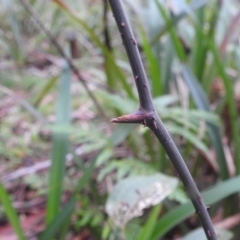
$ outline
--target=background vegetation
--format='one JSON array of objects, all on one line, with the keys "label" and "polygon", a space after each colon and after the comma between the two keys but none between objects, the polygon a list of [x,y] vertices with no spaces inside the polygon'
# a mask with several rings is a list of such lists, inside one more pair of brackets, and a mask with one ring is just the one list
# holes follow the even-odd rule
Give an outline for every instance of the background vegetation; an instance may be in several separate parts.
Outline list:
[{"label": "background vegetation", "polygon": [[[55,37],[65,54],[70,57],[80,73],[80,80],[72,73],[69,65],[36,22],[36,17],[31,17],[21,1],[1,0],[0,16],[3,20],[0,24],[0,153],[0,203],[0,239],[7,239],[159,239],[204,239],[203,231],[182,185],[162,148],[148,129],[138,125],[110,124],[111,118],[134,111],[138,106],[138,99],[131,70],[112,14],[105,0],[74,1],[70,0],[41,1],[29,0],[30,6],[39,16],[42,23]],[[236,0],[209,1],[165,0],[152,1],[124,0],[124,4],[134,31],[148,77],[156,108],[181,152],[204,198],[205,203],[211,206],[209,211],[220,239],[239,239],[240,144],[239,135],[240,93],[240,41],[239,36],[240,2]]]}]

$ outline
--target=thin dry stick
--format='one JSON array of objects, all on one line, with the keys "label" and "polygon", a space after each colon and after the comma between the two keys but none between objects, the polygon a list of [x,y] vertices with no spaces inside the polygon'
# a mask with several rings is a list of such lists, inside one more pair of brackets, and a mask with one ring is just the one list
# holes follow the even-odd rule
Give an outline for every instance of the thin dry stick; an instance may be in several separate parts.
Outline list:
[{"label": "thin dry stick", "polygon": [[38,15],[28,2],[24,0],[19,0],[28,12],[29,13],[40,28],[46,35],[47,37],[50,41],[56,48],[61,56],[63,57],[70,67],[72,71],[73,71],[77,78],[82,84],[89,96],[92,100],[96,107],[100,115],[103,116],[108,122],[108,118],[106,115],[104,110],[98,102],[81,75],[80,74],[77,68],[73,63],[71,59],[65,53],[63,49],[56,39],[54,35],[46,28]]},{"label": "thin dry stick", "polygon": [[125,13],[122,5],[121,0],[109,0],[110,5],[114,16],[128,56],[130,62],[134,77],[138,92],[140,103],[140,107],[135,113],[126,115],[112,119],[112,122],[121,123],[138,123],[149,127],[154,133],[164,148],[181,179],[190,197],[203,226],[206,235],[208,240],[216,240],[217,238],[210,218],[207,209],[192,177],[184,161],[172,139],[159,117],[154,108],[152,98],[150,93],[146,76],[135,39],[132,30]]}]

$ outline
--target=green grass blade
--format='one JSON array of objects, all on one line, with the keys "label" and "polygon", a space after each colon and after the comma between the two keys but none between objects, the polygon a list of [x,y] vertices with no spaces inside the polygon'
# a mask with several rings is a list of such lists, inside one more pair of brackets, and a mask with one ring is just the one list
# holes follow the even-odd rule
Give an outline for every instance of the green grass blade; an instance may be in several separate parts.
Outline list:
[{"label": "green grass blade", "polygon": [[201,35],[203,35],[202,30],[203,27],[205,23],[204,24],[205,13],[203,7],[196,12],[196,16],[200,25],[203,26],[200,28],[195,28],[195,36],[194,43],[192,49],[192,56],[191,60],[192,66],[193,71],[198,80],[201,82],[204,69],[203,66],[204,64],[205,66],[204,61],[206,61],[207,52],[206,49],[206,41],[204,37]]},{"label": "green grass blade", "polygon": [[35,107],[39,106],[39,105],[48,92],[54,87],[58,79],[58,76],[56,76],[54,77],[47,81],[47,82],[39,92],[35,98],[34,103],[33,103]]},{"label": "green grass blade", "polygon": [[184,80],[186,83],[189,89],[193,99],[198,108],[202,110],[209,111],[210,113],[210,105],[208,101],[207,97],[203,89],[194,75],[188,66],[184,65],[182,65],[182,73]]},{"label": "green grass blade", "polygon": [[[173,44],[178,57],[180,61],[185,62],[186,60],[186,55],[184,51],[184,49],[178,37],[177,33],[173,27],[171,27],[170,26],[169,31],[172,41]],[[157,0],[155,0],[156,3],[160,13],[161,13],[166,23],[166,24],[170,24],[171,20],[167,14],[165,10]]]},{"label": "green grass blade", "polygon": [[79,18],[79,17],[76,12],[72,9],[62,0],[54,0],[54,2],[58,4],[66,13],[68,13],[71,18],[78,22],[79,25],[87,32],[91,39],[96,45],[96,46],[100,48],[105,58],[105,62],[109,65],[108,70],[111,69],[114,73],[115,71],[115,79],[111,79],[111,81],[119,82],[116,80],[118,79],[129,98],[136,99],[136,97],[130,86],[127,82],[122,70],[121,70],[117,64],[113,55],[108,49],[99,39],[100,39],[95,33],[87,24],[86,22]]},{"label": "green grass blade", "polygon": [[6,0],[4,0],[2,3],[6,6],[7,10],[7,15],[9,23],[11,27],[11,32],[13,36],[14,41],[16,46],[12,46],[11,52],[16,59],[19,63],[23,63],[24,59],[24,46],[22,37],[20,33],[20,25],[18,19],[16,18],[17,14],[14,12],[14,8],[11,6],[13,5],[12,1]]},{"label": "green grass blade", "polygon": [[77,195],[90,180],[91,178],[91,176],[95,168],[96,162],[97,160],[97,156],[91,163],[89,167],[82,170],[84,174],[83,175],[81,179],[80,179],[78,183],[75,191],[75,195]]},{"label": "green grass blade", "polygon": [[172,64],[174,60],[174,56],[175,54],[174,50],[173,45],[170,39],[170,36],[167,36],[167,40],[164,46],[164,49],[163,49],[165,57],[163,62],[161,63],[162,65],[162,80],[164,88],[164,93],[169,93],[172,71]]},{"label": "green grass blade", "polygon": [[11,200],[8,194],[5,190],[2,184],[0,182],[0,202],[1,202],[4,209],[4,211],[8,219],[11,224],[17,235],[19,240],[24,240],[26,239],[24,235],[23,230],[21,227],[20,222],[19,224],[19,219],[11,203]]},{"label": "green grass blade", "polygon": [[42,234],[39,240],[51,239],[52,238],[59,232],[63,229],[60,228],[65,224],[67,224],[66,221],[70,221],[70,219],[69,218],[74,208],[76,200],[76,198],[79,193],[86,185],[90,180],[93,172],[94,171],[97,158],[93,160],[88,168],[82,169],[83,175],[79,181],[75,189],[75,192],[73,197],[64,209],[54,217],[53,221],[50,223]]},{"label": "green grass blade", "polygon": [[202,82],[204,74],[207,61],[207,54],[209,50],[209,46],[208,42],[214,41],[214,33],[216,28],[216,24],[218,19],[219,9],[219,7],[213,8],[213,12],[209,23],[209,29],[207,33],[204,32],[204,17],[205,19],[204,13],[204,9],[201,9],[198,13],[198,19],[201,25],[195,22],[196,35],[195,38],[195,43],[193,47],[193,66],[194,72],[198,80]]},{"label": "green grass blade", "polygon": [[115,146],[119,144],[127,138],[132,131],[136,128],[136,124],[129,124],[123,125],[125,124],[119,124],[115,129],[110,137],[110,142]]},{"label": "green grass blade", "polygon": [[59,94],[58,99],[57,112],[56,129],[53,134],[53,139],[52,162],[50,172],[49,191],[47,205],[47,213],[46,220],[48,225],[51,222],[59,211],[62,191],[62,185],[64,177],[65,166],[65,162],[66,156],[68,152],[68,137],[67,132],[64,131],[64,127],[68,126],[70,122],[70,86],[71,74],[70,69],[66,63],[66,64],[63,68],[59,83]]},{"label": "green grass blade", "polygon": [[177,24],[180,20],[187,16],[188,16],[189,12],[192,11],[199,9],[203,7],[207,4],[208,1],[206,0],[196,0],[190,4],[189,9],[191,11],[185,11],[172,18],[171,20],[166,23],[156,35],[151,42],[151,45],[155,45],[163,35],[167,33],[169,30],[171,28]]},{"label": "green grass blade", "polygon": [[142,228],[141,232],[138,235],[135,240],[143,240],[150,239],[150,238],[152,234],[157,221],[158,216],[161,208],[161,204],[157,204],[152,210],[151,213],[146,222]]},{"label": "green grass blade", "polygon": [[159,96],[163,94],[162,84],[161,75],[161,69],[155,56],[152,50],[149,42],[147,38],[146,34],[142,28],[141,30],[142,46],[145,54],[148,66],[151,79],[152,93],[154,97],[155,97]]},{"label": "green grass blade", "polygon": [[169,129],[171,129],[171,133],[174,135],[175,134],[185,138],[187,140],[191,143],[197,148],[201,151],[207,156],[210,158],[211,158],[210,155],[211,157],[208,147],[204,144],[203,140],[198,138],[197,136],[187,129],[186,129],[181,126],[179,126],[171,124],[172,125],[168,125]]},{"label": "green grass blade", "polygon": [[221,58],[219,53],[214,43],[212,42],[211,41],[210,46],[211,50],[213,54],[214,60],[218,73],[220,76],[223,82],[225,88],[226,94],[226,100],[227,102],[230,115],[232,130],[234,149],[234,156],[236,168],[236,173],[240,175],[240,150],[239,145],[240,147],[239,132],[238,117],[237,110],[234,98],[233,96],[234,96],[233,84],[226,73],[224,64],[221,62]]},{"label": "green grass blade", "polygon": [[[192,215],[195,211],[193,206],[191,202],[190,201],[180,206],[175,208],[162,217],[157,223],[155,227],[154,232],[151,238],[152,240],[156,240],[160,238],[165,234],[171,229]],[[210,205],[208,204],[213,204],[231,195],[231,194],[238,193],[240,190],[240,176],[231,179],[223,182],[210,189],[205,191],[201,194],[204,199],[205,204]]]},{"label": "green grass blade", "polygon": [[109,50],[107,48],[100,40],[100,39],[94,32],[90,27],[88,27],[87,23],[81,19],[75,11],[75,10],[68,6],[66,2],[63,0],[55,0],[52,2],[54,2],[66,12],[73,20],[77,21],[77,22],[89,35],[91,39],[96,45],[97,46],[102,50],[105,55],[109,54]]},{"label": "green grass blade", "polygon": [[104,63],[107,80],[108,86],[114,89],[118,89],[119,88],[117,83],[120,82],[124,91],[125,91],[128,97],[136,100],[136,97],[130,85],[127,81],[125,76],[123,72],[120,68],[116,63],[115,59],[112,54],[113,53],[108,53],[110,54],[104,55],[105,59]]},{"label": "green grass blade", "polygon": [[116,72],[113,70],[112,65],[112,60],[107,56],[105,56],[104,67],[107,80],[107,85],[111,88],[115,88],[116,90],[118,81],[116,81],[117,75],[116,77]]},{"label": "green grass blade", "polygon": [[112,69],[115,73],[115,77],[114,81],[118,81],[119,79],[119,81],[122,85],[122,86],[126,93],[128,97],[135,100],[137,99],[136,96],[133,91],[130,84],[127,81],[125,76],[123,72],[120,68],[115,61],[114,57],[112,56],[110,56],[110,61]]},{"label": "green grass blade", "polygon": [[[185,65],[183,65],[182,68],[182,72],[183,78],[188,86],[189,89],[192,97],[198,109],[204,110],[210,112],[211,112],[209,104],[206,96],[201,86],[194,76],[189,68]],[[222,179],[227,179],[229,175],[228,171],[227,164],[221,140],[221,137],[219,128],[211,123],[207,122],[207,130],[212,143],[216,152],[218,165],[219,165],[220,175]]]},{"label": "green grass blade", "polygon": [[75,204],[75,199],[72,199],[62,211],[56,215],[53,221],[52,221],[41,235],[39,239],[40,240],[52,239],[56,234],[57,233],[61,230],[62,225],[65,223],[66,219],[68,219],[73,211]]}]

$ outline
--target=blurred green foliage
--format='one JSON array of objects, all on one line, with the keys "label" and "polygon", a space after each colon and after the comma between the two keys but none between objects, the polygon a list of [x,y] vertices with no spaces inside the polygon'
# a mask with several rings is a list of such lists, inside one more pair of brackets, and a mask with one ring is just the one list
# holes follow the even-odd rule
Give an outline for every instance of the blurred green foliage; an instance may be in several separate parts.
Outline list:
[{"label": "blurred green foliage", "polygon": [[[3,222],[8,219],[20,239],[28,239],[29,235],[24,236],[19,217],[22,213],[13,207],[18,195],[8,187],[15,181],[34,192],[35,197],[43,196],[47,199],[46,210],[46,225],[43,231],[35,233],[42,239],[71,239],[75,235],[87,234],[95,239],[150,239],[173,238],[177,235],[183,236],[199,226],[198,222],[186,220],[194,213],[181,184],[166,195],[171,194],[163,201],[155,201],[139,194],[137,201],[150,201],[142,216],[132,219],[123,226],[117,226],[111,217],[107,215],[105,205],[115,185],[134,177],[151,176],[159,172],[176,179],[175,173],[164,151],[148,129],[133,125],[114,125],[109,122],[111,118],[135,111],[138,106],[138,98],[129,64],[116,25],[109,7],[103,9],[107,1],[91,0],[86,1],[56,0],[51,2],[29,1],[32,7],[39,15],[46,28],[52,32],[66,53],[71,56],[68,38],[73,32],[80,56],[72,60],[79,70],[98,102],[102,106],[109,121],[101,117],[81,84],[70,73],[70,68],[64,64],[56,49],[34,22],[20,1],[1,0],[0,18],[5,20],[0,23],[0,142],[1,179],[0,198],[4,211]],[[210,214],[213,218],[222,212],[221,220],[238,213],[239,205],[239,197],[233,194],[239,192],[240,155],[239,136],[240,91],[239,87],[240,65],[239,23],[240,19],[239,0],[218,1],[154,0],[149,1],[133,0],[125,0],[124,4],[134,31],[148,79],[156,108],[179,148],[199,188],[204,191],[203,195],[207,204],[211,204]],[[28,173],[37,164],[42,165],[46,163],[46,167]],[[126,211],[126,203],[122,202],[115,207]],[[236,240],[240,231],[232,225]],[[136,186],[136,191],[142,191],[141,184]],[[131,187],[126,195],[134,194]],[[219,201],[229,197],[227,202]],[[123,186],[123,193],[128,188]],[[18,169],[23,170],[19,176]]]}]

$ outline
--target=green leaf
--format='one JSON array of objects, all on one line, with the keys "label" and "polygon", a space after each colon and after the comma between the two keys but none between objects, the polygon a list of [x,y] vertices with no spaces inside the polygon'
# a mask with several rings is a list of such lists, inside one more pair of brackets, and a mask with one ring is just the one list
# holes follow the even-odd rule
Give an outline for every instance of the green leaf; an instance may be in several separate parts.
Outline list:
[{"label": "green leaf", "polygon": [[130,99],[135,99],[136,101],[136,97],[130,85],[127,81],[125,76],[123,72],[117,64],[114,57],[112,53],[108,53],[108,51],[105,55],[105,67],[108,86],[113,88],[118,89],[118,87],[116,83],[120,82],[124,91],[125,91],[127,95]]},{"label": "green leaf", "polygon": [[[65,164],[66,156],[68,152],[68,134],[64,131],[56,131],[53,135],[52,164],[50,169],[49,190],[48,198],[47,203],[47,211],[46,220],[48,224],[54,219],[58,212],[60,207],[61,198],[62,190],[65,168]],[[63,67],[62,72],[59,83],[59,93],[57,107],[57,111],[56,113],[57,117],[56,124],[59,128],[68,126],[70,122],[70,92],[71,72],[69,67],[66,62]]]},{"label": "green leaf", "polygon": [[108,92],[99,91],[95,94],[98,96],[100,102],[101,101],[102,101],[104,106],[118,110],[123,114],[124,113],[130,113],[136,110],[138,105],[136,101],[133,100],[128,98],[124,98],[119,96],[115,94],[108,93]]},{"label": "green leaf", "polygon": [[116,181],[118,181],[123,178],[127,175],[130,176],[149,175],[157,172],[149,163],[143,162],[138,159],[126,158],[122,159],[120,160],[122,161],[110,159],[112,160],[107,164],[100,170],[98,175],[97,180],[100,181],[108,174],[114,171],[115,175]]},{"label": "green leaf", "polygon": [[116,166],[111,164],[107,164],[103,169],[102,168],[98,175],[97,180],[98,181],[102,181],[104,177],[110,173],[114,170]]},{"label": "green leaf", "polygon": [[220,76],[223,82],[225,88],[226,94],[226,99],[228,106],[230,117],[232,130],[234,149],[234,157],[236,168],[236,173],[240,175],[240,150],[239,145],[240,147],[239,132],[238,115],[235,100],[233,96],[234,96],[233,84],[226,73],[225,66],[222,62],[221,59],[220,55],[214,43],[212,42],[211,41],[210,46],[211,50],[213,54],[214,60],[218,73]]},{"label": "green leaf", "polygon": [[[186,65],[182,65],[182,72],[183,78],[188,86],[189,89],[192,97],[198,109],[200,109],[206,111],[211,112],[209,103],[208,102],[207,98],[201,86],[194,76],[191,71]],[[221,137],[219,128],[211,123],[207,123],[207,128],[209,136],[216,152],[218,165],[220,171],[220,175],[222,179],[227,179],[229,174],[228,171],[227,164],[221,140]]]},{"label": "green leaf", "polygon": [[45,230],[40,236],[39,240],[41,240],[52,239],[56,234],[57,233],[61,230],[61,228],[65,222],[70,216],[74,208],[75,204],[75,200],[73,199],[66,205],[63,210],[56,215],[53,220],[47,227]]},{"label": "green leaf", "polygon": [[113,152],[111,148],[107,148],[105,149],[100,153],[98,154],[96,162],[96,166],[98,167],[104,163],[109,160],[110,156],[111,158],[113,154]]},{"label": "green leaf", "polygon": [[159,65],[157,60],[152,50],[149,42],[147,38],[146,34],[142,28],[140,28],[141,30],[142,44],[144,52],[145,53],[148,66],[150,74],[152,90],[153,97],[160,96],[163,92],[162,85],[161,74],[160,69],[161,71],[161,66]]},{"label": "green leaf", "polygon": [[4,211],[11,224],[17,235],[19,240],[24,240],[26,239],[24,235],[23,230],[21,227],[20,222],[19,224],[19,219],[11,203],[11,200],[8,194],[5,190],[2,184],[0,182],[0,202],[1,202],[4,209]]},{"label": "green leaf", "polygon": [[118,124],[116,128],[114,130],[111,136],[110,137],[110,142],[115,146],[119,144],[124,141],[129,134],[135,129],[137,125],[135,124]]},{"label": "green leaf", "polygon": [[142,176],[130,177],[122,180],[118,182],[112,190],[109,196],[105,207],[108,214],[118,226],[125,226],[128,221],[135,217],[139,216],[143,214],[143,209],[157,204],[162,201],[165,197],[172,193],[177,186],[178,182],[177,178],[170,177],[163,174],[153,174],[155,175]]},{"label": "green leaf", "polygon": [[76,197],[79,193],[88,182],[90,181],[91,177],[92,174],[95,168],[97,158],[93,160],[92,161],[89,167],[84,169],[83,172],[84,173],[80,180],[79,181],[76,188],[75,195]]},{"label": "green leaf", "polygon": [[[171,38],[173,44],[178,57],[181,60],[179,61],[185,62],[186,60],[186,56],[182,45],[178,37],[178,35],[175,29],[171,26],[169,29],[169,31]],[[155,4],[156,3],[160,13],[161,13],[166,23],[170,25],[171,21],[165,10],[160,3],[156,0],[155,0]]]},{"label": "green leaf", "polygon": [[162,49],[163,53],[162,53],[165,57],[164,56],[164,61],[161,61],[162,69],[162,80],[164,85],[164,89],[166,93],[168,93],[170,88],[170,85],[172,77],[172,66],[174,61],[175,53],[174,48],[170,37],[169,35],[165,37],[167,38],[167,39],[165,44]]},{"label": "green leaf", "polygon": [[13,56],[19,63],[23,63],[25,55],[24,53],[24,49],[25,47],[23,43],[23,39],[20,32],[20,28],[19,23],[20,23],[17,18],[17,15],[12,6],[14,5],[12,1],[8,0],[5,0],[1,2],[6,6],[7,12],[7,18],[9,22],[11,29],[12,38],[14,39],[16,46],[12,46],[11,45],[10,50]]},{"label": "green leaf", "polygon": [[[105,59],[105,64],[107,64],[107,76],[111,78],[115,76],[119,81],[122,85],[123,88],[127,94],[131,99],[136,99],[136,97],[131,87],[127,82],[122,70],[121,70],[117,64],[113,55],[107,48],[100,40],[100,39],[95,33],[87,24],[87,23],[80,18],[76,12],[72,9],[62,0],[55,0],[53,1],[57,4],[64,10],[76,21],[77,21],[80,26],[87,32],[91,39],[101,50]],[[118,81],[115,79],[110,79],[108,80],[112,83],[110,84],[113,85],[113,81]]]},{"label": "green leaf", "polygon": [[[196,239],[207,240],[206,235],[203,229],[202,228],[198,228],[188,234],[181,239],[184,240],[191,240]],[[217,237],[218,240],[229,240],[233,239],[233,234],[231,232],[224,229],[215,228],[215,230]]]},{"label": "green leaf", "polygon": [[153,103],[156,108],[162,108],[167,106],[178,102],[179,101],[179,97],[175,95],[170,95],[171,94],[167,95],[164,95],[160,97],[155,98],[153,99]]},{"label": "green leaf", "polygon": [[204,71],[205,63],[207,55],[207,49],[206,40],[203,36],[204,32],[203,34],[202,30],[204,27],[205,22],[204,21],[205,16],[203,7],[196,12],[196,15],[198,19],[198,21],[201,26],[201,28],[196,28],[195,31],[195,38],[193,48],[192,47],[193,51],[191,61],[191,65],[194,73],[198,80],[201,82]]},{"label": "green leaf", "polygon": [[137,240],[143,240],[150,239],[151,236],[155,226],[161,208],[161,204],[157,204],[152,210],[151,213],[146,222],[142,228],[142,229],[138,235],[136,239]]},{"label": "green leaf", "polygon": [[211,155],[208,148],[201,139],[200,139],[195,135],[192,133],[187,129],[182,128],[172,124],[168,124],[168,126],[171,132],[171,134],[176,134],[182,136],[190,142],[196,147],[204,153],[210,159],[211,159]]},{"label": "green leaf", "polygon": [[79,193],[90,180],[93,172],[95,168],[96,160],[95,158],[91,163],[90,166],[82,170],[83,174],[83,175],[79,181],[75,189],[74,195],[70,201],[64,208],[64,209],[60,211],[48,225],[40,237],[40,240],[44,240],[53,238],[60,231],[62,226],[67,222],[65,221],[70,221],[69,219],[75,205],[76,199],[77,198]]},{"label": "green leaf", "polygon": [[[156,240],[160,238],[165,235],[168,231],[179,224],[192,215],[195,211],[193,206],[191,202],[189,200],[188,202],[184,204],[173,209],[166,214],[158,221],[154,230],[154,232],[151,238],[152,240]],[[213,204],[227,197],[232,194],[236,193],[240,191],[240,176],[225,181],[208,190],[203,191],[201,195],[202,195],[205,204],[208,205]]]},{"label": "green leaf", "polygon": [[47,81],[47,82],[39,92],[36,97],[34,101],[34,106],[36,106],[36,107],[40,104],[42,100],[55,85],[58,79],[58,76],[57,76],[55,77],[54,77]]},{"label": "green leaf", "polygon": [[180,13],[176,16],[174,17],[164,25],[161,29],[156,35],[151,42],[153,46],[155,44],[156,44],[163,35],[168,32],[170,28],[171,28],[175,25],[183,18],[187,16],[188,16],[188,14],[195,10],[199,9],[206,5],[209,2],[206,0],[194,0],[196,1],[192,1],[188,9],[184,9],[186,10]]}]

